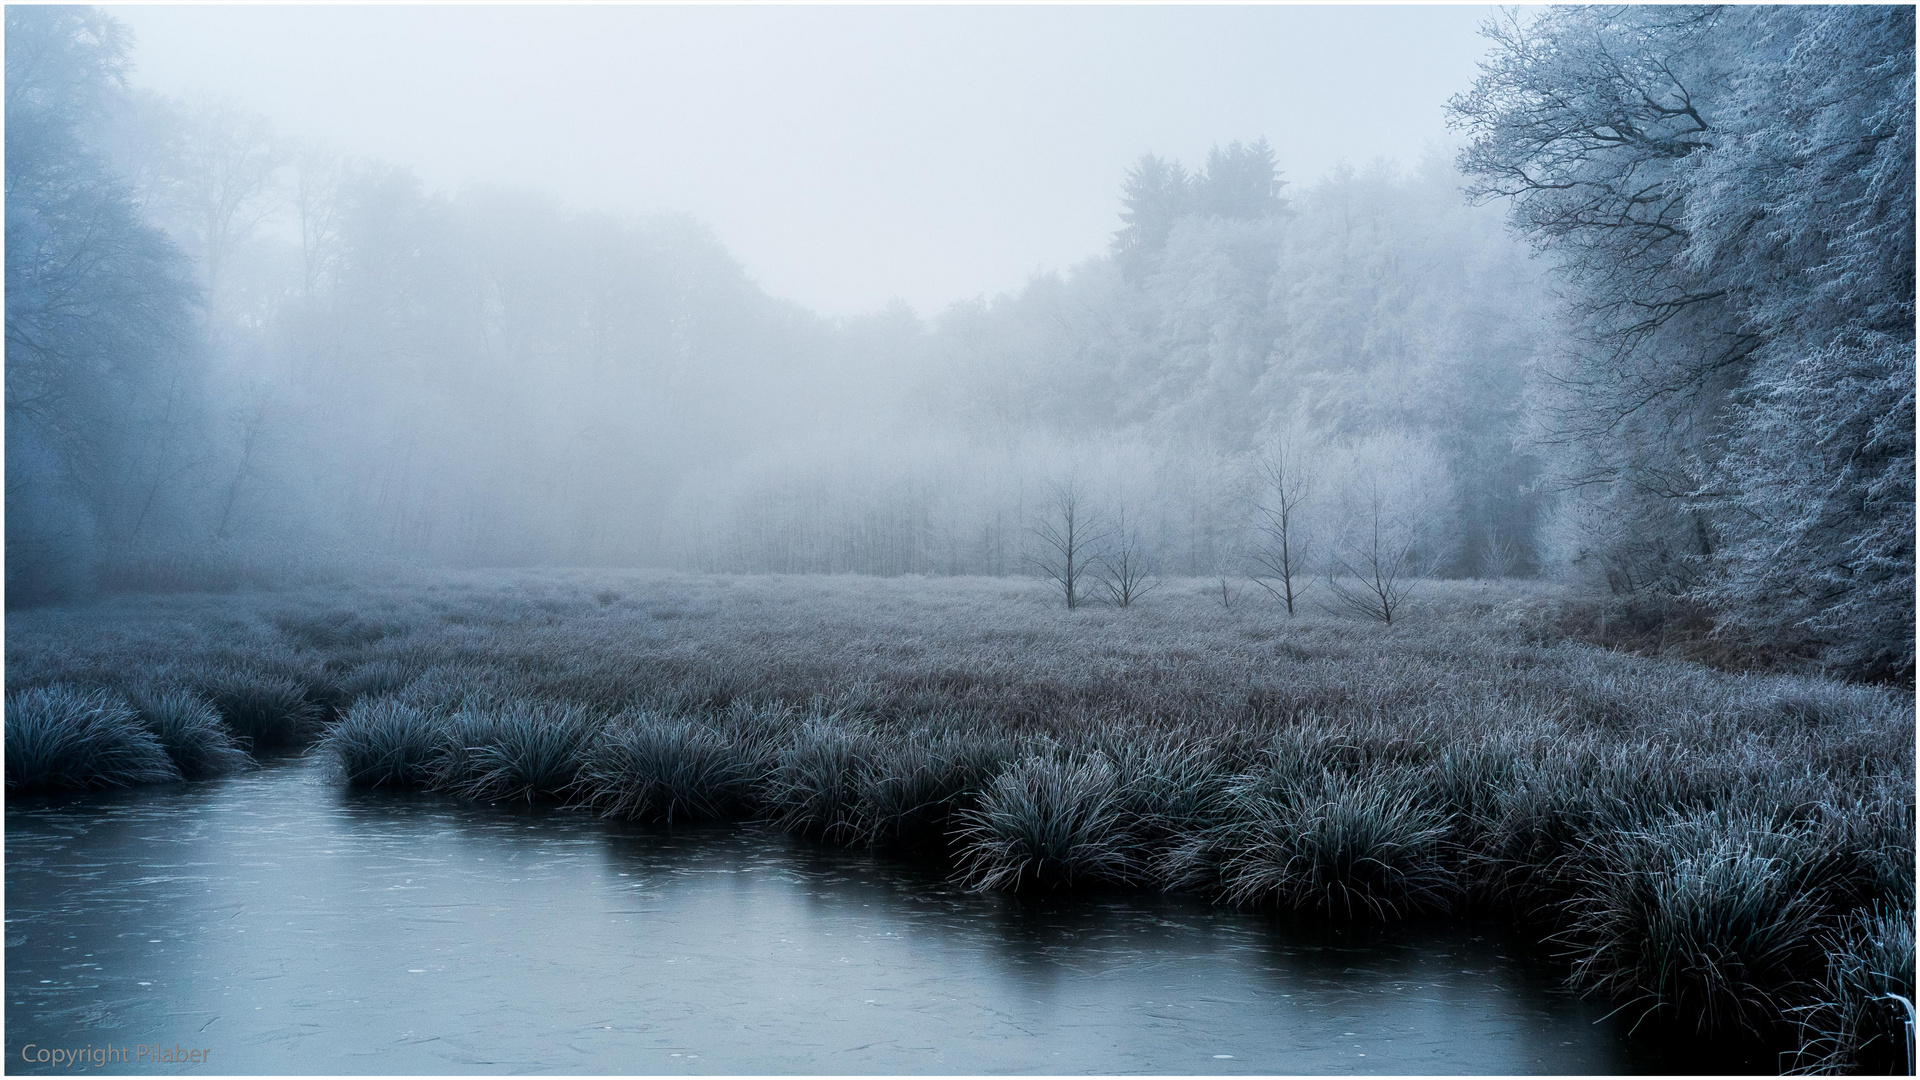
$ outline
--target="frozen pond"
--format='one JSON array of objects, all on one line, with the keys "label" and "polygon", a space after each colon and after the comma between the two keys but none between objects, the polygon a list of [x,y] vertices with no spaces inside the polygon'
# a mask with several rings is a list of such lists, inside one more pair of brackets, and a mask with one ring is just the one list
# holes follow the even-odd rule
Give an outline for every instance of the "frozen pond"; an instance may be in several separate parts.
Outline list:
[{"label": "frozen pond", "polygon": [[[7,1071],[291,1073],[546,1072],[573,1073],[1595,1073],[1660,1070],[1597,1005],[1565,995],[1536,953],[1488,928],[1309,934],[1192,898],[1126,894],[1033,899],[965,893],[944,884],[938,871],[889,858],[793,841],[759,826],[663,832],[566,813],[472,806],[429,795],[350,792],[310,760],[286,759],[229,779],[53,801],[14,800],[6,814]],[[104,1067],[78,1070],[22,1060],[25,1048],[116,1048]],[[202,1065],[135,1058],[156,1048],[208,1051]]]}]

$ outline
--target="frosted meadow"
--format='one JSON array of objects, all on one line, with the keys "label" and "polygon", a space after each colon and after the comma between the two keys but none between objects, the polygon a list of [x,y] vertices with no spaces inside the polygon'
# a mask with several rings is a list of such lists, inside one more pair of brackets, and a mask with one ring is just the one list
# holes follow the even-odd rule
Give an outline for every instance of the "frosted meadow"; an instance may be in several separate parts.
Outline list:
[{"label": "frosted meadow", "polygon": [[[188,1045],[250,1072],[1281,1072],[1910,1071],[1913,1064],[1913,14],[1911,8],[1552,8],[1503,14],[1312,9],[726,9],[335,10],[14,8],[7,10],[7,1050]],[[434,34],[453,58],[524,40],[526,92],[622,75],[603,47],[712,44],[680,98],[640,85],[555,90],[550,125],[488,127],[519,162],[547,162],[580,123],[624,124],[657,153],[538,178],[496,175],[451,150],[491,91],[402,80],[408,34]],[[809,190],[812,151],[766,136],[793,188],[777,225],[731,155],[802,103],[864,140],[889,116],[1042,114],[1074,137],[1042,141],[1021,192],[960,168],[1027,130],[953,123],[949,146],[881,140],[843,192]],[[1311,40],[1347,65],[1298,93],[1389,94],[1377,65],[1400,62],[1435,123],[1423,150],[1352,167],[1309,119],[1237,111],[1283,93],[1260,47]],[[277,78],[245,66],[267,19],[311,38],[381,27],[357,89],[392,109],[292,111],[347,143],[283,131]],[[804,307],[762,283],[811,258],[820,290],[875,274],[938,291],[912,268],[943,244],[957,266],[1059,240],[1059,266],[923,312],[904,300]],[[1164,113],[1195,131],[1271,121],[1235,139],[1128,126],[1162,113],[1058,95],[1059,64],[1118,103],[1141,81],[1069,47],[1087,36],[1212,52],[1222,89],[1165,90]],[[945,74],[992,64],[1014,106],[937,100]],[[933,185],[905,211],[888,199],[957,176],[1009,223],[986,231],[964,196]],[[621,205],[593,178],[618,175],[636,199],[700,198],[703,216]],[[174,85],[183,38],[227,97]],[[422,155],[418,172],[358,148],[397,137]],[[1421,69],[1395,52],[1459,55],[1461,73]],[[835,63],[788,72],[802,41]],[[740,93],[786,71],[784,97]]]}]

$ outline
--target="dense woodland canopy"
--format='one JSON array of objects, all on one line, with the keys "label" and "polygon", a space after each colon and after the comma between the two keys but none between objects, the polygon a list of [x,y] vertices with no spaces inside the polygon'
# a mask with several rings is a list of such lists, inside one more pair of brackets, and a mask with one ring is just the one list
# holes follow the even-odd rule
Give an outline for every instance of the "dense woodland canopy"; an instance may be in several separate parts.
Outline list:
[{"label": "dense woodland canopy", "polygon": [[1495,49],[1474,89],[1451,104],[1473,142],[1460,158],[1476,196],[1509,200],[1515,227],[1559,260],[1568,317],[1565,343],[1542,369],[1541,439],[1573,488],[1564,505],[1570,528],[1555,541],[1601,569],[1612,587],[1686,590],[1710,601],[1728,625],[1768,638],[1811,641],[1852,670],[1912,674],[1914,606],[1914,10],[1912,7],[1562,8],[1489,28]]},{"label": "dense woodland canopy", "polygon": [[109,15],[85,8],[13,7],[7,11],[7,602],[46,602],[248,565],[306,565],[372,557],[465,565],[657,565],[731,571],[1010,574],[1047,569],[1046,529],[1071,491],[1101,558],[1128,552],[1160,573],[1274,581],[1281,532],[1304,582],[1386,561],[1409,576],[1557,575],[1603,591],[1684,595],[1711,606],[1726,634],[1810,651],[1857,675],[1910,678],[1913,656],[1913,15],[1910,8],[1559,8],[1493,24],[1482,77],[1450,106],[1467,142],[1462,154],[1287,178],[1285,133],[1217,148],[1193,167],[1148,154],[1122,177],[1112,249],[1009,294],[960,302],[925,319],[902,306],[831,321],[764,294],[700,223],[672,214],[630,220],[566,208],[537,191],[427,191],[402,165],[349,158],[290,137],[228,102],[160,99],[123,88],[132,43]]}]

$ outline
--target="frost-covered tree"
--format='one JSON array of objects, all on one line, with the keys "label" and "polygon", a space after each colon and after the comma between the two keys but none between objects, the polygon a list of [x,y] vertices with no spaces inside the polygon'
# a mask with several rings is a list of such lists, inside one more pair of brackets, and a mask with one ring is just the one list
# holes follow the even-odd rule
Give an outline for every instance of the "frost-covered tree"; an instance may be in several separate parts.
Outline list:
[{"label": "frost-covered tree", "polygon": [[1132,275],[1139,275],[1163,248],[1174,223],[1191,209],[1192,182],[1182,165],[1147,153],[1129,170],[1123,185],[1121,218],[1125,225],[1114,235],[1112,249],[1123,270]]},{"label": "frost-covered tree", "polygon": [[1726,282],[1744,321],[1763,340],[1730,420],[1731,435],[1715,476],[1728,537],[1710,596],[1748,631],[1823,642],[1830,661],[1875,677],[1910,675],[1914,661],[1914,12],[1909,7],[1782,9],[1759,21],[1749,60],[1734,80],[1728,135],[1689,175],[1690,269]]},{"label": "frost-covered tree", "polygon": [[1236,450],[1251,445],[1264,414],[1257,406],[1257,387],[1267,372],[1283,328],[1287,310],[1271,302],[1283,244],[1282,228],[1272,221],[1246,221],[1194,216],[1177,224],[1143,292],[1152,320],[1122,382],[1127,389],[1120,415],[1145,420],[1164,430],[1187,431]]},{"label": "frost-covered tree", "polygon": [[1204,170],[1193,179],[1191,187],[1191,214],[1240,221],[1264,221],[1287,213],[1288,203],[1279,193],[1287,185],[1281,178],[1274,151],[1265,139],[1261,138],[1249,144],[1234,142],[1210,150]]},{"label": "frost-covered tree", "polygon": [[1915,534],[1914,446],[1915,368],[1913,339],[1868,335],[1801,355],[1791,363],[1768,361],[1737,413],[1739,432],[1719,471],[1733,493],[1727,501],[1742,513],[1733,518],[1718,574],[1707,594],[1741,627],[1776,639],[1820,641],[1830,662],[1869,677],[1910,678],[1913,665]]},{"label": "frost-covered tree", "polygon": [[191,102],[150,104],[144,111],[147,124],[158,131],[146,171],[149,176],[148,206],[195,261],[209,295],[218,298],[228,282],[233,255],[282,204],[277,188],[291,152],[273,133],[267,118],[246,112],[230,101],[196,100]]},{"label": "frost-covered tree", "polygon": [[1127,172],[1122,191],[1122,228],[1115,233],[1111,249],[1121,269],[1133,281],[1152,273],[1178,222],[1191,218],[1260,223],[1286,214],[1288,203],[1279,193],[1285,186],[1272,147],[1262,138],[1248,145],[1237,141],[1211,148],[1203,171],[1190,175],[1181,164],[1148,153]]},{"label": "frost-covered tree", "polygon": [[1122,505],[1115,512],[1113,525],[1102,552],[1096,557],[1099,565],[1099,581],[1106,602],[1117,607],[1128,607],[1158,587],[1159,581],[1156,575],[1157,561],[1141,530],[1135,521],[1130,521],[1126,507]]},{"label": "frost-covered tree", "polygon": [[142,220],[127,185],[110,169],[97,145],[98,132],[120,91],[128,39],[119,23],[92,8],[10,7],[6,13],[6,277],[7,597],[15,604],[73,594],[91,587],[98,564],[136,559],[185,527],[200,415],[199,382],[192,358],[191,290],[180,254],[162,233]]},{"label": "frost-covered tree", "polygon": [[1370,475],[1351,496],[1352,507],[1335,552],[1328,564],[1326,587],[1332,598],[1333,609],[1375,619],[1390,625],[1411,593],[1412,578],[1416,576],[1415,555],[1418,539],[1407,527],[1383,479]]},{"label": "frost-covered tree", "polygon": [[1087,579],[1096,572],[1099,558],[1108,538],[1107,526],[1100,514],[1091,507],[1084,493],[1072,479],[1049,484],[1049,498],[1031,528],[1038,545],[1035,567],[1059,588],[1068,609],[1076,608],[1086,597]]},{"label": "frost-covered tree", "polygon": [[1310,584],[1315,537],[1307,516],[1317,480],[1316,454],[1295,431],[1282,431],[1269,440],[1254,458],[1257,481],[1253,537],[1248,546],[1248,558],[1253,565],[1251,579],[1286,606],[1289,615],[1296,614],[1296,605]]},{"label": "frost-covered tree", "polygon": [[1912,458],[1914,21],[1911,8],[1600,8],[1509,15],[1486,30],[1495,47],[1474,90],[1451,103],[1455,118],[1474,138],[1461,160],[1478,196],[1509,198],[1513,224],[1556,258],[1575,332],[1542,413],[1548,438],[1562,446],[1562,476],[1615,507],[1610,520],[1645,520],[1646,530],[1598,554],[1611,578],[1695,590],[1721,607],[1725,626],[1826,645],[1828,660],[1865,674],[1898,676],[1912,672]]},{"label": "frost-covered tree", "polygon": [[1731,68],[1739,55],[1743,16],[1712,8],[1580,8],[1505,14],[1483,31],[1495,46],[1474,89],[1451,102],[1453,118],[1472,138],[1458,162],[1476,199],[1508,199],[1512,224],[1555,258],[1575,336],[1547,373],[1563,393],[1541,397],[1535,420],[1547,442],[1562,449],[1560,469],[1573,484],[1616,484],[1631,491],[1615,498],[1673,497],[1697,490],[1720,415],[1758,342],[1730,309],[1726,285],[1686,271],[1684,257],[1690,237],[1685,180],[1692,163],[1715,144]]},{"label": "frost-covered tree", "polygon": [[[1111,258],[1090,261],[1063,275],[1040,275],[1017,293],[957,306],[934,321],[943,407],[983,434],[1041,431],[1052,437],[1155,445],[1166,487],[1136,506],[1142,521],[1162,517],[1160,552],[1168,571],[1208,575],[1246,571],[1235,555],[1257,512],[1243,482],[1253,454],[1284,427],[1321,442],[1354,442],[1387,431],[1419,434],[1444,459],[1451,517],[1428,534],[1451,554],[1433,564],[1444,574],[1527,573],[1535,569],[1534,532],[1540,497],[1531,487],[1538,466],[1517,443],[1529,362],[1545,345],[1537,272],[1492,211],[1468,206],[1450,164],[1436,157],[1407,172],[1386,163],[1335,171],[1280,205],[1271,149],[1259,143],[1219,148],[1196,180],[1175,163],[1153,158],[1132,170],[1121,239],[1144,237],[1148,220],[1163,226],[1146,248],[1120,244]],[[1248,196],[1241,214],[1200,214],[1194,190],[1212,177]],[[1182,199],[1149,203],[1142,194],[1171,187],[1177,177]]]}]

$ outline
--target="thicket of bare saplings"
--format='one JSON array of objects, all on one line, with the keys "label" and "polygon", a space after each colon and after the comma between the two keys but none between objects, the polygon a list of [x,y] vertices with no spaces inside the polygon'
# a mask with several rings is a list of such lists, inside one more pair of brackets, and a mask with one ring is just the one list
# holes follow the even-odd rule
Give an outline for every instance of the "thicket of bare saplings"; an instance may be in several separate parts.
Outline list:
[{"label": "thicket of bare saplings", "polygon": [[1569,980],[1659,1024],[1786,1048],[1786,1066],[1902,1068],[1907,1040],[1891,994],[1913,997],[1914,712],[1911,695],[1805,676],[1726,674],[1684,661],[1623,655],[1557,637],[1565,591],[1538,585],[1422,581],[1391,625],[1251,601],[1223,609],[1209,579],[1167,579],[1147,603],[1066,607],[1041,581],[531,572],[280,592],[142,598],[14,613],[8,638],[7,781],[10,792],[152,781],[232,767],[236,749],[313,744],[346,783],[525,802],[666,823],[761,820],[830,842],[915,850],[949,859],[957,876],[979,888],[1117,887],[1188,890],[1251,907],[1335,920],[1496,915],[1530,925],[1568,964]]}]

